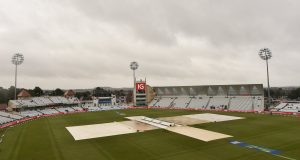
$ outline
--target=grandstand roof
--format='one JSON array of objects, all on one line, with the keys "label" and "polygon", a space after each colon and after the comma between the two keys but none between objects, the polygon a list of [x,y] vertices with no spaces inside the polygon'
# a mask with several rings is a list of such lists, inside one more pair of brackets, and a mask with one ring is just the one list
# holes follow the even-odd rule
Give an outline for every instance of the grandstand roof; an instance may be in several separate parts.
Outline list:
[{"label": "grandstand roof", "polygon": [[230,95],[259,95],[263,96],[264,94],[263,85],[261,84],[238,84],[234,85],[210,85],[190,86],[173,86],[153,87],[153,88],[158,96],[175,95],[190,95],[188,96],[205,95],[214,96],[221,95],[225,96]]},{"label": "grandstand roof", "polygon": [[16,96],[19,98],[27,97],[31,97],[31,95],[24,89]]},{"label": "grandstand roof", "polygon": [[66,97],[71,97],[75,96],[75,92],[73,90],[69,90],[65,92],[64,95]]}]

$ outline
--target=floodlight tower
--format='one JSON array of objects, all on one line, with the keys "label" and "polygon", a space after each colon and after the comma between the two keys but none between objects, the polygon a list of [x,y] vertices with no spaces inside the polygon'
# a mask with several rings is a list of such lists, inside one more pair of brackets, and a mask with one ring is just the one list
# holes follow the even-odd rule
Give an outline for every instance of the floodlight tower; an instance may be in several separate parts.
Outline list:
[{"label": "floodlight tower", "polygon": [[131,62],[130,65],[130,69],[133,70],[133,77],[134,81],[133,94],[133,106],[136,106],[136,85],[135,87],[136,83],[135,70],[137,70],[139,66],[137,62],[133,61],[135,62]]},{"label": "floodlight tower", "polygon": [[24,56],[20,53],[15,53],[17,54],[14,54],[12,58],[12,62],[15,66],[15,93],[14,97],[15,96],[14,98],[16,101],[17,97],[17,73],[18,65],[21,65],[22,64],[24,60]]},{"label": "floodlight tower", "polygon": [[262,48],[261,50],[260,48],[259,55],[261,58],[261,59],[266,61],[267,70],[267,74],[268,88],[268,106],[266,107],[270,107],[271,103],[270,90],[269,75],[269,70],[268,61],[271,59],[272,55],[272,51],[271,53],[270,49],[266,48]]}]

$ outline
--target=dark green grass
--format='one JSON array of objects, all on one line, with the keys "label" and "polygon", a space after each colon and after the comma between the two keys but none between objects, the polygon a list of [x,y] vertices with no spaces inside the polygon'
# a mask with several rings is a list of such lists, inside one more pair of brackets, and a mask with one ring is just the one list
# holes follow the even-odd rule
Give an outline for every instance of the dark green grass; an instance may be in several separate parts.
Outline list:
[{"label": "dark green grass", "polygon": [[[217,113],[246,117],[246,119],[233,121],[195,125],[196,127],[231,135],[235,137],[232,138],[213,141],[207,143],[184,136],[163,130],[155,130],[142,133],[129,134],[110,137],[78,141],[74,141],[74,139],[64,127],[72,126],[103,123],[117,121],[123,121],[125,116],[143,115],[151,117],[159,117],[203,113],[199,111],[158,110],[157,110],[136,109],[136,110],[107,111],[88,113],[83,113],[43,118],[35,120],[0,131],[1,136],[5,131],[5,136],[0,146],[0,160],[197,160],[201,159],[216,160],[233,160],[237,159],[244,160],[256,160],[283,159],[266,153],[244,148],[229,144],[229,140],[238,140],[251,144],[283,151],[282,155],[300,160],[300,118],[290,117],[237,113]],[[116,113],[119,112],[127,114],[123,116]]]}]

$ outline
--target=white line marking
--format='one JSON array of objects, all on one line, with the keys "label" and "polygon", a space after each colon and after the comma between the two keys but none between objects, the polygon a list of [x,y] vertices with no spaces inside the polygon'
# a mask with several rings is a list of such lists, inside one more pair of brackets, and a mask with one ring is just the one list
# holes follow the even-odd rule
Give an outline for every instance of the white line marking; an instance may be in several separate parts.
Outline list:
[{"label": "white line marking", "polygon": [[275,155],[275,156],[279,157],[290,160],[297,160],[295,159],[291,158],[280,155]]}]

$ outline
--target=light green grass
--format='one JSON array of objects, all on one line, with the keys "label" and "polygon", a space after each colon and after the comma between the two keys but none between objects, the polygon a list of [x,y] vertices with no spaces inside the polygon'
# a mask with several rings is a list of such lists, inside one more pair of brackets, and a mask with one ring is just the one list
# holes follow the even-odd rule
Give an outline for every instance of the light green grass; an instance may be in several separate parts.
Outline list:
[{"label": "light green grass", "polygon": [[[203,113],[198,111],[160,110],[135,109],[135,110],[104,111],[100,112],[82,113],[43,118],[35,120],[7,129],[3,141],[0,145],[0,160],[202,160],[233,160],[237,159],[242,160],[256,160],[283,159],[269,154],[229,144],[229,140],[238,140],[251,144],[283,151],[282,155],[300,160],[300,118],[279,116],[261,115],[249,113],[217,113],[246,117],[246,119],[241,120],[195,125],[196,127],[231,135],[235,137],[232,138],[213,141],[208,143],[163,130],[155,130],[142,133],[138,133],[86,140],[78,141],[74,140],[65,127],[72,126],[103,123],[117,121],[123,121],[125,116],[143,115],[151,117],[157,117],[172,116],[188,114]],[[121,112],[127,114],[122,116],[115,112]],[[6,130],[2,129],[0,133],[1,134]]]}]

